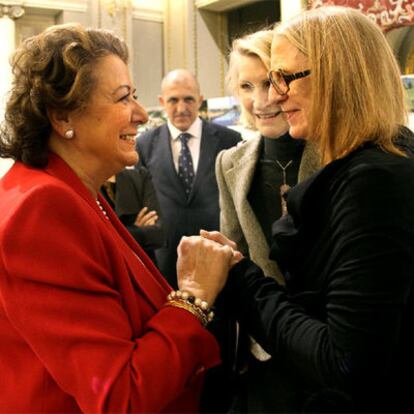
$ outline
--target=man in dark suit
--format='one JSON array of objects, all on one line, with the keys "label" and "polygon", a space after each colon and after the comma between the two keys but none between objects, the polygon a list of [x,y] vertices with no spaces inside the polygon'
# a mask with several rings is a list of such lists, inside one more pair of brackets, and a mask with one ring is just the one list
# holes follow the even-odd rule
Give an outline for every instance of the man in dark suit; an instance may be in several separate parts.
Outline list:
[{"label": "man in dark suit", "polygon": [[219,214],[218,191],[215,174],[215,158],[220,151],[236,145],[241,139],[240,134],[230,129],[202,120],[198,116],[198,111],[203,100],[197,80],[187,69],[177,69],[167,74],[162,82],[159,100],[168,115],[168,123],[144,133],[137,139],[137,149],[140,156],[140,161],[150,172],[160,205],[166,232],[166,246],[156,250],[157,263],[162,273],[173,287],[177,287],[176,274],[177,246],[182,236],[198,234],[200,229],[219,230]]}]

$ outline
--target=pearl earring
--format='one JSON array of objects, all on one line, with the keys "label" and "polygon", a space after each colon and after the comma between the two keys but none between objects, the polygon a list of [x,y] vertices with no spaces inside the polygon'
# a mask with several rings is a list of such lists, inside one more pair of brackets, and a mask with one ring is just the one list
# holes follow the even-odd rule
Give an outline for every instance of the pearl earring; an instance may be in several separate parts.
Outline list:
[{"label": "pearl earring", "polygon": [[74,137],[74,133],[75,134],[73,129],[71,128],[67,130],[64,134],[65,138],[68,139],[72,139]]}]

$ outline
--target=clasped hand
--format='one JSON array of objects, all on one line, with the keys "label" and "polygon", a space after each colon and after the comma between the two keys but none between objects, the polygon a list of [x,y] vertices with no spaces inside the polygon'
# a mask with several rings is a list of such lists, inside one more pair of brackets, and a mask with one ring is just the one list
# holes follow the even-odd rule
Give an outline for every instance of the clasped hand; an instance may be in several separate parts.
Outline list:
[{"label": "clasped hand", "polygon": [[243,256],[237,250],[236,244],[218,232],[208,232],[201,229],[200,236],[183,237],[178,247],[177,275],[179,290],[186,291],[199,298],[206,301],[212,306],[217,296],[224,286],[226,282],[230,268],[236,263],[241,260]]},{"label": "clasped hand", "polygon": [[149,211],[148,207],[143,207],[139,212],[136,219],[134,224],[139,227],[151,226],[155,225],[158,219],[158,215],[156,211],[155,210]]}]

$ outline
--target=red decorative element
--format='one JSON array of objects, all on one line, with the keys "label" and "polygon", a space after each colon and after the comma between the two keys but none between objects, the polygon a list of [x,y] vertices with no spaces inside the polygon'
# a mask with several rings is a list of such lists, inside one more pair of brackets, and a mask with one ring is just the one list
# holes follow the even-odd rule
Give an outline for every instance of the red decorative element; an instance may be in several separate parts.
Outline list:
[{"label": "red decorative element", "polygon": [[308,8],[311,9],[327,5],[336,5],[354,8],[361,11],[369,17],[381,27],[385,31],[402,26],[414,25],[414,0],[376,0],[372,1],[368,0],[308,0]]}]

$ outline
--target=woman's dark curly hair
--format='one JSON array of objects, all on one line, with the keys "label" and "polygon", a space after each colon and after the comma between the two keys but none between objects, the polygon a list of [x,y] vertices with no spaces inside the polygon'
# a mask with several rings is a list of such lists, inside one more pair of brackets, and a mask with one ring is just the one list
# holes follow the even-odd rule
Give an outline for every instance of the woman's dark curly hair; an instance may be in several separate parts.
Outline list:
[{"label": "woman's dark curly hair", "polygon": [[96,86],[96,80],[94,76],[94,67],[98,59],[111,54],[116,55],[127,64],[128,60],[128,52],[126,44],[111,32],[103,29],[86,29],[78,24],[65,24],[50,27],[40,34],[27,39],[14,53],[11,60],[13,75],[13,81],[6,108],[5,119],[1,127],[0,144],[0,157],[11,158],[35,167],[44,167],[48,160],[48,142],[51,131],[51,124],[47,115],[47,109],[55,109],[70,111],[81,110],[86,106]]}]

